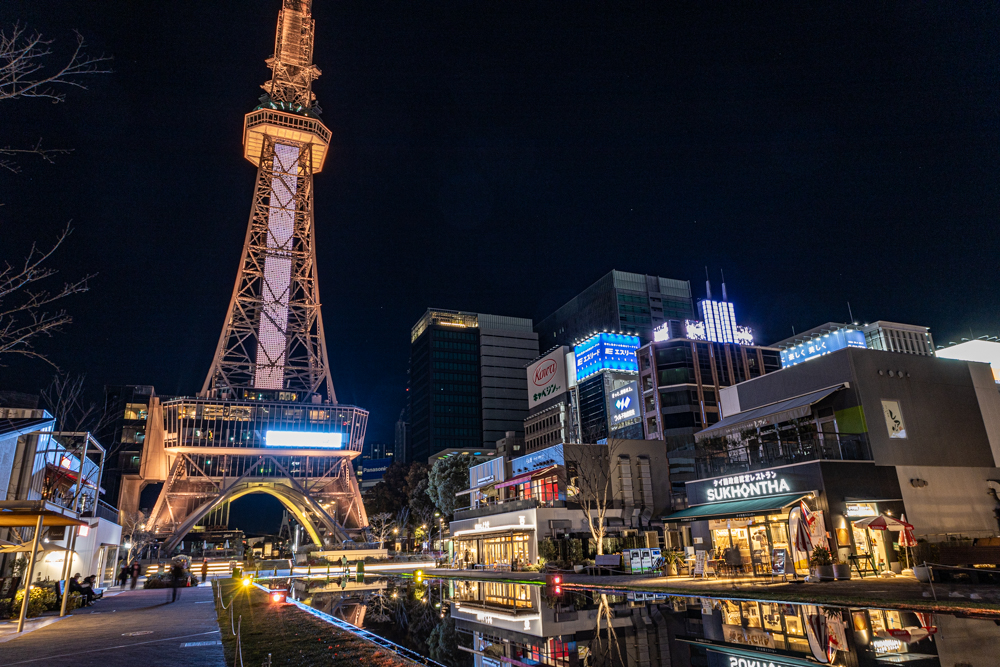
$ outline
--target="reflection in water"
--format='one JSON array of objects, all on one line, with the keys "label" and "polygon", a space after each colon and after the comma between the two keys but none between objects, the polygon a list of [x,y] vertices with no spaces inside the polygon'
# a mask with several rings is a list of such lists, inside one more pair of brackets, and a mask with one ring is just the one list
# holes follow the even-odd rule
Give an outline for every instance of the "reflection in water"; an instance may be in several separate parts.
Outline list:
[{"label": "reflection in water", "polygon": [[821,663],[856,667],[882,667],[895,664],[923,667],[998,665],[994,647],[1000,646],[1000,627],[992,621],[873,608],[823,607],[809,604],[676,596],[628,591],[589,591],[566,589],[558,596],[542,586],[492,581],[415,580],[371,577],[364,580],[295,581],[294,596],[317,608],[380,635],[450,667],[634,667],[789,667]]}]

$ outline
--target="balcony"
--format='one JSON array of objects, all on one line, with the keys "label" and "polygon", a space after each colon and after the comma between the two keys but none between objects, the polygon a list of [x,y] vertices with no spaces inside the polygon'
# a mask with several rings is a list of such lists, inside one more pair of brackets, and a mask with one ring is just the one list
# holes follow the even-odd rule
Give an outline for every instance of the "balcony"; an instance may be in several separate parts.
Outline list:
[{"label": "balcony", "polygon": [[513,499],[481,505],[476,508],[471,508],[454,511],[453,520],[466,519],[537,508],[544,507],[566,507],[565,501],[542,501],[535,499]]},{"label": "balcony", "polygon": [[117,524],[119,520],[119,511],[109,504],[101,500],[97,500],[96,506],[89,508],[82,513],[82,517],[100,518]]},{"label": "balcony", "polygon": [[707,478],[736,473],[741,473],[798,463],[821,460],[873,461],[867,434],[830,434],[824,437],[801,438],[769,441],[733,441],[718,439],[704,440],[698,444],[696,455],[697,474],[699,478]]}]

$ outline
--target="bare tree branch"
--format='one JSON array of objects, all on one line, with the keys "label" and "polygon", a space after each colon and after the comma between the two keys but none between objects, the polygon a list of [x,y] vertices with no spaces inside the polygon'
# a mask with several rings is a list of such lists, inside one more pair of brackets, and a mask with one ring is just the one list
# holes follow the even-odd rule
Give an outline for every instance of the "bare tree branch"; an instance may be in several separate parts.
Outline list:
[{"label": "bare tree branch", "polygon": [[91,56],[85,52],[85,40],[80,33],[76,32],[76,44],[68,59],[45,72],[47,64],[53,53],[51,49],[52,40],[45,40],[40,32],[29,32],[26,26],[16,22],[9,30],[0,33],[0,101],[24,98],[47,98],[56,103],[64,101],[65,94],[58,92],[58,86],[67,86],[86,89],[81,80],[83,76],[110,73],[105,64],[112,59],[106,56]]},{"label": "bare tree branch", "polygon": [[39,249],[35,243],[21,265],[7,263],[0,267],[0,356],[17,354],[43,360],[54,366],[44,355],[36,351],[33,346],[34,340],[42,336],[50,336],[73,319],[65,310],[48,310],[51,304],[71,295],[89,291],[88,281],[96,274],[88,275],[73,282],[66,282],[59,290],[36,289],[36,284],[56,274],[56,270],[47,266],[47,262],[73,230],[68,224],[59,234],[54,244],[46,250]]},{"label": "bare tree branch", "polygon": [[85,375],[81,374],[74,376],[63,374],[56,374],[46,388],[41,391],[41,398],[51,414],[55,417],[61,430],[77,432],[88,431],[96,434],[109,420],[110,415],[106,414],[101,406],[95,402],[84,403]]},{"label": "bare tree branch", "polygon": [[[11,148],[9,145],[0,149],[0,155],[12,156],[29,154],[36,155],[44,161],[51,164],[55,164],[54,156],[72,153],[72,149],[47,149],[42,147],[42,139],[40,138],[33,147],[24,149]],[[20,173],[21,169],[19,164],[12,160],[0,160],[0,169],[4,169],[13,173]]]}]

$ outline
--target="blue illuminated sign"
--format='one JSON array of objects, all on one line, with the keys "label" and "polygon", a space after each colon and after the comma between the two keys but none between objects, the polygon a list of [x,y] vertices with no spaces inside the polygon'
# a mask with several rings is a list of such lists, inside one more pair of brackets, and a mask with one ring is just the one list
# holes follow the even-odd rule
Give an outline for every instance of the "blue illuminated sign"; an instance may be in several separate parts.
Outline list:
[{"label": "blue illuminated sign", "polygon": [[866,348],[865,340],[863,332],[856,330],[841,329],[781,351],[780,355],[783,367],[789,367],[832,352],[849,347]]},{"label": "blue illuminated sign", "polygon": [[605,369],[610,369],[631,372],[638,372],[638,366],[635,352],[639,349],[639,337],[621,334],[601,333],[574,347],[577,375],[578,380],[586,377]]},{"label": "blue illuminated sign", "polygon": [[371,480],[381,480],[387,469],[393,461],[392,457],[362,461],[362,470],[361,479],[366,481]]},{"label": "blue illuminated sign", "polygon": [[339,449],[343,447],[344,433],[287,431],[268,430],[265,435],[265,447]]}]

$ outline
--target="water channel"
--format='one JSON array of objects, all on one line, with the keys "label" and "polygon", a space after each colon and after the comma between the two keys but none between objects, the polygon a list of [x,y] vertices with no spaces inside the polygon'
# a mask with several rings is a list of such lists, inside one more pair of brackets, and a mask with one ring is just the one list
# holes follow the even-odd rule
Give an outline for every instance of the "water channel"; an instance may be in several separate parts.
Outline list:
[{"label": "water channel", "polygon": [[564,586],[557,595],[553,588],[536,584],[472,580],[424,579],[402,576],[369,576],[359,580],[354,578],[271,580],[270,585],[281,588],[291,585],[290,596],[306,605],[375,634],[446,667],[612,667],[786,667],[827,664],[849,667],[878,667],[901,664],[911,667],[983,667],[1000,665],[1000,624],[988,618],[972,618],[864,607],[824,606],[778,601],[754,601],[717,597],[690,597],[619,590],[590,590]]}]

